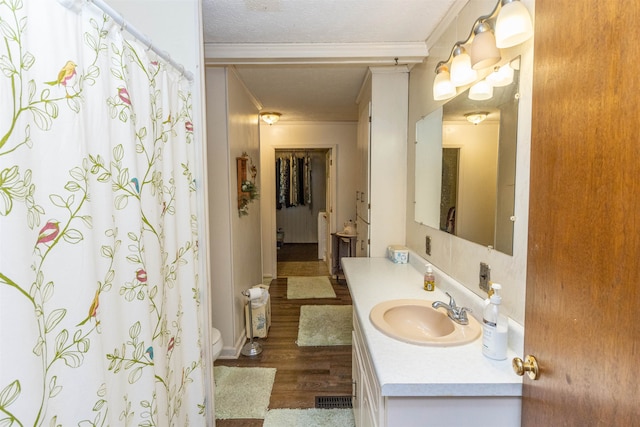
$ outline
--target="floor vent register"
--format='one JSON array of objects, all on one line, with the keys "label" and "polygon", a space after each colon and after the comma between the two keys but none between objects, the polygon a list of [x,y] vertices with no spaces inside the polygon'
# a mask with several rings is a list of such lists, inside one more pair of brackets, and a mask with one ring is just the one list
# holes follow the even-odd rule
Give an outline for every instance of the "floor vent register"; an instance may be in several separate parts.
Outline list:
[{"label": "floor vent register", "polygon": [[315,407],[322,409],[345,408],[352,408],[352,396],[315,396]]}]

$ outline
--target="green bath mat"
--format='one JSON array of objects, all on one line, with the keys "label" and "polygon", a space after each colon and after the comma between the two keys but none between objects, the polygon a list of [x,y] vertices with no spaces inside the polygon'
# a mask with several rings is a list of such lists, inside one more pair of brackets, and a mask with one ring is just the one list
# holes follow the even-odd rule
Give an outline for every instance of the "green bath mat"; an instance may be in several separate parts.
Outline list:
[{"label": "green bath mat", "polygon": [[214,366],[215,394],[215,411],[216,419],[245,419],[252,418],[263,419],[266,415],[275,378],[276,368],[261,368]]},{"label": "green bath mat", "polygon": [[351,345],[352,341],[352,305],[302,305],[300,311],[300,316],[297,343],[298,346],[322,346]]},{"label": "green bath mat", "polygon": [[265,417],[263,427],[354,427],[355,423],[352,409],[314,409],[277,409],[269,410]]},{"label": "green bath mat", "polygon": [[337,298],[328,276],[294,276],[287,279],[287,299],[329,298]]}]

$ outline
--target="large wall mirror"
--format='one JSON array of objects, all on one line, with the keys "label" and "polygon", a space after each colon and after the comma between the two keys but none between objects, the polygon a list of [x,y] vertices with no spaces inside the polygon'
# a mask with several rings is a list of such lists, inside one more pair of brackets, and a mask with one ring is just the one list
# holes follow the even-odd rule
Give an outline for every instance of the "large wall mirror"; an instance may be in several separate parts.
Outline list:
[{"label": "large wall mirror", "polygon": [[469,99],[469,90],[462,92],[439,108],[416,123],[415,190],[415,221],[510,255],[513,254],[513,228],[514,213],[519,68],[519,57],[508,64],[514,69],[512,82],[505,86],[493,87],[493,95],[490,99],[480,101]]}]

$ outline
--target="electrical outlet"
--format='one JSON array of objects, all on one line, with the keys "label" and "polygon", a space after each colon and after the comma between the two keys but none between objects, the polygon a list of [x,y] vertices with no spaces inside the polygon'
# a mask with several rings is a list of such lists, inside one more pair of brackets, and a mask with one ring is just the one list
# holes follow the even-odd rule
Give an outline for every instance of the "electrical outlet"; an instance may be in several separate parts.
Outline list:
[{"label": "electrical outlet", "polygon": [[482,262],[480,263],[479,282],[479,287],[483,290],[488,293],[490,289],[489,287],[490,277],[490,266],[487,264]]},{"label": "electrical outlet", "polygon": [[431,237],[427,235],[425,239],[425,251],[427,256],[431,256]]}]

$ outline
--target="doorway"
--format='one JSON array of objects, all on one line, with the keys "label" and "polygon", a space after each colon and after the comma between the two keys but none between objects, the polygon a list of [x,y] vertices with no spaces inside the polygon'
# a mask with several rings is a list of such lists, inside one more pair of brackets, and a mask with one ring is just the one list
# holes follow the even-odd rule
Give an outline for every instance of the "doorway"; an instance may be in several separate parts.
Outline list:
[{"label": "doorway", "polygon": [[284,243],[318,243],[318,217],[321,212],[326,212],[327,184],[325,162],[326,164],[325,153],[329,150],[281,149],[275,149],[276,201],[276,226],[278,230],[284,230]]},{"label": "doorway", "polygon": [[331,191],[330,175],[331,149],[325,148],[287,148],[285,149],[275,149],[275,160],[274,164],[275,190],[276,249],[278,268],[278,276],[281,276],[282,262],[294,262],[327,260],[326,252],[328,233],[328,209]]}]

